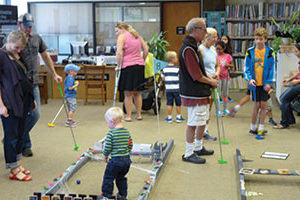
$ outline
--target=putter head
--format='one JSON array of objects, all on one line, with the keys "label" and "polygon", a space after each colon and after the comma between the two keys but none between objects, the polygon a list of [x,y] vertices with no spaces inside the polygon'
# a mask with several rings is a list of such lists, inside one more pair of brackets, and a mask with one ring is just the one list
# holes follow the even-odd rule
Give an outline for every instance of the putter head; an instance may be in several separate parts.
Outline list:
[{"label": "putter head", "polygon": [[259,134],[255,137],[257,140],[263,140],[265,138]]},{"label": "putter head", "polygon": [[227,161],[222,158],[218,160],[218,163],[221,164],[227,164]]},{"label": "putter head", "polygon": [[55,125],[52,123],[48,123],[49,128],[50,127],[54,127]]},{"label": "putter head", "polygon": [[230,144],[230,142],[224,139],[220,142],[223,144]]}]

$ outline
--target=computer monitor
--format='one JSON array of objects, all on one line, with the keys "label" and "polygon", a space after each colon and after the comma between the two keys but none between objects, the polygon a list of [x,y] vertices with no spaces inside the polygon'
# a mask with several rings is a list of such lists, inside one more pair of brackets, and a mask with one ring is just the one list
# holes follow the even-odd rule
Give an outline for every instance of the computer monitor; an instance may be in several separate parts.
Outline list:
[{"label": "computer monitor", "polygon": [[82,56],[87,56],[89,55],[88,46],[88,42],[84,41],[86,42],[81,42],[75,41],[77,42],[71,42],[70,44],[71,52],[71,56],[81,57]]}]

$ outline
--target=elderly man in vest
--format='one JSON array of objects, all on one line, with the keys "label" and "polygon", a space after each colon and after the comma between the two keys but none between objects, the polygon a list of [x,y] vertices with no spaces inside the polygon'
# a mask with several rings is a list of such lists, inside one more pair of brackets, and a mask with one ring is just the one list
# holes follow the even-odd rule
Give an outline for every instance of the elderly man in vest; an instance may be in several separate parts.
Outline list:
[{"label": "elderly man in vest", "polygon": [[218,81],[207,76],[202,57],[196,45],[203,40],[206,33],[206,24],[204,19],[200,18],[193,18],[186,24],[186,29],[189,35],[184,38],[183,41],[179,56],[180,66],[179,76],[180,82],[180,94],[183,106],[186,106],[188,110],[188,119],[186,133],[186,151],[182,158],[183,161],[199,164],[203,164],[207,161],[199,156],[213,155],[214,151],[205,149],[202,143],[203,139],[204,129],[209,116],[209,107],[211,91],[211,88],[216,88],[218,85]]}]

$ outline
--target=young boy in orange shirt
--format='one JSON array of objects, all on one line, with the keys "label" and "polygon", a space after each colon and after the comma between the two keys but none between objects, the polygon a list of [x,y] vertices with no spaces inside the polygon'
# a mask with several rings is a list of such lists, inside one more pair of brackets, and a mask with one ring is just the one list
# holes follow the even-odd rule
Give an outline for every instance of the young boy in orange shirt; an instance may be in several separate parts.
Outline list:
[{"label": "young boy in orange shirt", "polygon": [[[268,93],[274,80],[273,75],[274,71],[275,57],[274,51],[266,44],[267,38],[267,32],[265,28],[261,27],[261,28],[256,29],[254,35],[255,39],[255,46],[248,49],[246,54],[245,61],[245,70],[244,74],[245,78],[248,82],[248,86],[252,94],[252,101],[254,101],[252,113],[252,118],[251,125],[249,133],[251,135],[257,135],[256,139],[263,139],[265,115],[266,115],[267,102],[270,97]],[[259,123],[258,130],[256,124],[258,116],[259,112]]]}]

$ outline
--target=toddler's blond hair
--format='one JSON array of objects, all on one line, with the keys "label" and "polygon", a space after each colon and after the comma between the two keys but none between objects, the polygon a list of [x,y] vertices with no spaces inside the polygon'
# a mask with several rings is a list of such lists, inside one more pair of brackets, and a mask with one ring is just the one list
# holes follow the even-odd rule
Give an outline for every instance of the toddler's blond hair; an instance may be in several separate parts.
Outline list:
[{"label": "toddler's blond hair", "polygon": [[117,121],[121,122],[122,118],[123,120],[124,114],[121,108],[117,107],[112,107],[108,109],[105,114],[105,118],[108,120],[113,121]]},{"label": "toddler's blond hair", "polygon": [[174,51],[169,51],[165,54],[165,58],[166,62],[170,62],[175,58],[177,57],[177,53]]}]

